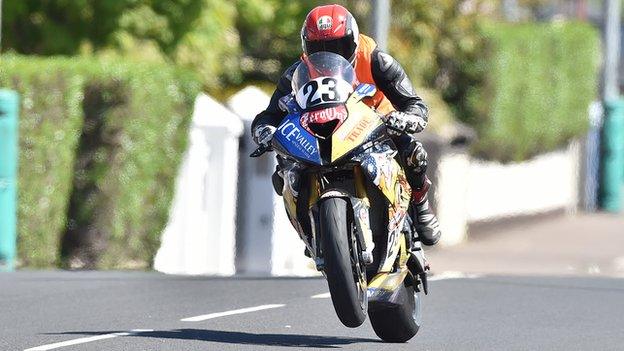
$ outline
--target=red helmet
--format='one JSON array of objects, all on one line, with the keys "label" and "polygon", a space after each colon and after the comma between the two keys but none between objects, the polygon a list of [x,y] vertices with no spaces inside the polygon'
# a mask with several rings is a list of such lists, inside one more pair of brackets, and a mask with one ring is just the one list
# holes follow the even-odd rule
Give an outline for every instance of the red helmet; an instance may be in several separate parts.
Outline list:
[{"label": "red helmet", "polygon": [[319,51],[329,51],[340,55],[352,63],[354,62],[359,39],[359,32],[357,24],[351,13],[345,7],[338,5],[326,5],[319,6],[310,11],[305,20],[301,33],[302,46],[305,54],[309,55]]}]

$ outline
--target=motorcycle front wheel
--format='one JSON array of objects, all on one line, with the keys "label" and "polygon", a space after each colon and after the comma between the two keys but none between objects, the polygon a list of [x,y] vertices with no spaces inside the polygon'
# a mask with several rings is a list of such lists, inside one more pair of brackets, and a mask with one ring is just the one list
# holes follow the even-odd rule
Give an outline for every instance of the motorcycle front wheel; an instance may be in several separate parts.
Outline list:
[{"label": "motorcycle front wheel", "polygon": [[353,240],[353,224],[349,221],[347,200],[340,198],[329,198],[321,201],[319,214],[320,224],[321,246],[324,263],[324,270],[327,280],[334,308],[339,319],[346,326],[352,328],[360,326],[364,321],[366,317],[368,303],[366,293],[366,279],[362,277],[364,270],[359,261],[359,253],[356,240]]}]

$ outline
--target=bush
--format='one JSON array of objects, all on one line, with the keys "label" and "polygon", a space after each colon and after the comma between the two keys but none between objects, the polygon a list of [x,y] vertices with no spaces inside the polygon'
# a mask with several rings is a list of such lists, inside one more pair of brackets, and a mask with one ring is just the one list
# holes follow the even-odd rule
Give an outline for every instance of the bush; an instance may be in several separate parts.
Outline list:
[{"label": "bush", "polygon": [[0,67],[0,86],[8,87],[18,91],[21,96],[21,114],[19,123],[20,147],[18,197],[18,249],[19,265],[34,267],[50,267],[57,263],[61,234],[65,229],[67,205],[72,182],[72,172],[76,147],[82,124],[81,98],[85,78],[76,72],[66,70],[66,63],[61,60],[46,60],[45,67],[41,61],[2,57]]},{"label": "bush", "polygon": [[23,112],[21,118],[20,203],[18,216],[20,255],[24,266],[43,267],[59,262],[59,251],[62,265],[77,268],[140,268],[149,266],[159,244],[159,236],[167,220],[175,176],[184,147],[194,99],[200,87],[195,77],[166,65],[144,65],[83,59],[4,57],[0,81],[18,90],[23,97]]},{"label": "bush", "polygon": [[521,161],[541,153],[551,151],[566,144],[571,139],[584,133],[588,125],[587,110],[591,101],[596,98],[599,61],[599,34],[590,25],[578,23],[554,23],[550,24],[499,24],[485,26],[488,48],[484,64],[489,69],[485,84],[472,95],[469,102],[478,113],[466,121],[477,130],[479,137],[474,150],[478,156],[505,161]]}]

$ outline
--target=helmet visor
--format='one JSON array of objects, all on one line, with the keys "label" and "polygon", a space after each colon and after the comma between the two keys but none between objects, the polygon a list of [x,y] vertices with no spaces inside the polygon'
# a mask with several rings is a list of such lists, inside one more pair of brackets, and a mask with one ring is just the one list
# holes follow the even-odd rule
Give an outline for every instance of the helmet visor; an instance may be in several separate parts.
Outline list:
[{"label": "helmet visor", "polygon": [[351,61],[354,56],[356,48],[356,44],[353,38],[352,34],[342,38],[326,41],[305,41],[306,45],[306,52],[308,56],[314,53],[323,51],[330,52],[337,54],[343,57],[349,61]]}]

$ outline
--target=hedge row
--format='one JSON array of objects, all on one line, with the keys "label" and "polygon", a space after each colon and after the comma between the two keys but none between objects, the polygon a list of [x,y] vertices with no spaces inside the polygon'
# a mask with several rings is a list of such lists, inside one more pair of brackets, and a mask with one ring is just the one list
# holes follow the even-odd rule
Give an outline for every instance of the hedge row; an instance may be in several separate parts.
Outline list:
[{"label": "hedge row", "polygon": [[0,68],[0,85],[17,90],[22,97],[22,112],[20,118],[20,160],[18,194],[18,247],[21,266],[36,267],[63,266],[77,268],[148,268],[159,244],[159,234],[166,223],[175,175],[184,147],[194,99],[200,87],[194,76],[169,66],[100,61],[92,59],[3,56]]},{"label": "hedge row", "polygon": [[475,146],[476,154],[486,158],[504,161],[521,161],[541,153],[554,150],[585,131],[588,125],[588,106],[597,95],[600,43],[598,32],[588,24],[578,23],[552,23],[548,24],[498,24],[485,27],[488,49],[483,63],[486,83],[472,94],[470,104],[477,113],[467,122],[478,131],[479,138]]}]

